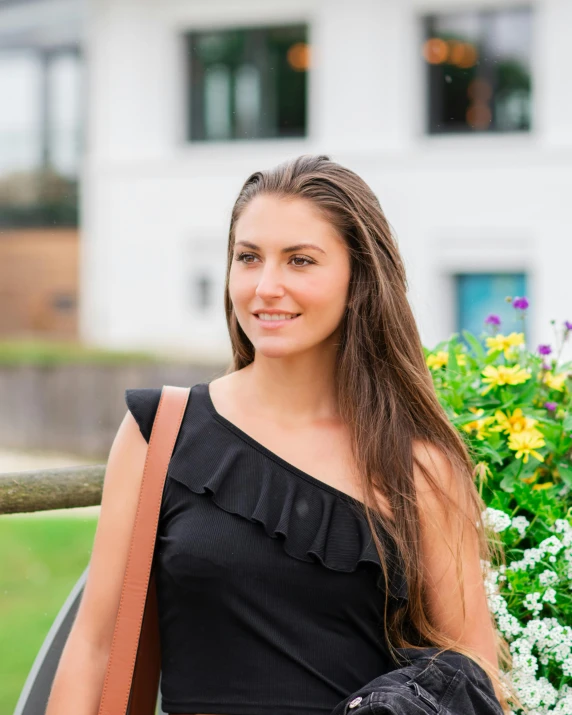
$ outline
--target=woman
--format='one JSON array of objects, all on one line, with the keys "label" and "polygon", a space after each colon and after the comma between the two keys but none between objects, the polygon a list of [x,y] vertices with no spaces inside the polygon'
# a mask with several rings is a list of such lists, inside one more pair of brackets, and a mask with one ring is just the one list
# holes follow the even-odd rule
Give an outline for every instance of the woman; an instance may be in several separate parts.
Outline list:
[{"label": "woman", "polygon": [[[306,156],[249,176],[234,205],[230,224],[225,304],[234,362],[224,376],[193,388],[171,461],[162,501],[156,556],[162,656],[162,705],[164,712],[230,715],[324,715],[368,681],[396,671],[399,655],[427,645],[463,654],[491,677],[498,698],[505,703],[498,675],[499,655],[506,660],[506,645],[497,635],[487,606],[480,561],[491,556],[479,517],[483,507],[473,482],[471,461],[465,446],[437,400],[407,296],[404,264],[376,196],[360,177],[324,156]],[[47,715],[94,715],[99,702],[147,446],[161,391],[127,390],[127,411],[110,452],[88,583],[54,682]],[[359,707],[359,696],[348,707]]]}]

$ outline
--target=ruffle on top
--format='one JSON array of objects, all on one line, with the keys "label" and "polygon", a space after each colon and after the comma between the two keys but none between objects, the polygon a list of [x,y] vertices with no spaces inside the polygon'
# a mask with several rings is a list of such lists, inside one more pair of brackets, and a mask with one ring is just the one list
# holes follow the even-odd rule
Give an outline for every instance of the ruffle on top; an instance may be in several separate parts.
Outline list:
[{"label": "ruffle on top", "polygon": [[[290,557],[308,562],[316,561],[326,568],[343,572],[353,572],[362,564],[374,564],[379,570],[378,587],[386,589],[378,554],[361,503],[345,493],[299,470],[259,443],[217,412],[208,392],[208,383],[193,386],[187,409],[168,470],[168,477],[184,485],[195,494],[207,494],[219,508],[262,526],[269,537],[282,540],[284,550]],[[381,529],[379,535],[384,545],[389,575],[389,595],[397,608],[407,600],[407,585],[395,542],[385,530]],[[160,399],[160,390],[126,390],[126,401],[138,422],[144,437],[149,431]],[[226,446],[221,454],[221,441]]]}]

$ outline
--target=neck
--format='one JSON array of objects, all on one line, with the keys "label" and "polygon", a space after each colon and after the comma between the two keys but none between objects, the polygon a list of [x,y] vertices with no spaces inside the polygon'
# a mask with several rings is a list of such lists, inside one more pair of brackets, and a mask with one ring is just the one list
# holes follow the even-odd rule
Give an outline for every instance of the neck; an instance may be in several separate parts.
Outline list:
[{"label": "neck", "polygon": [[257,410],[270,416],[278,415],[281,422],[286,424],[293,423],[301,425],[323,419],[327,420],[336,419],[338,414],[335,384],[335,350],[331,349],[318,354],[314,353],[300,354],[284,358],[270,358],[257,354],[253,362],[243,370],[243,388],[250,404],[256,406]]}]

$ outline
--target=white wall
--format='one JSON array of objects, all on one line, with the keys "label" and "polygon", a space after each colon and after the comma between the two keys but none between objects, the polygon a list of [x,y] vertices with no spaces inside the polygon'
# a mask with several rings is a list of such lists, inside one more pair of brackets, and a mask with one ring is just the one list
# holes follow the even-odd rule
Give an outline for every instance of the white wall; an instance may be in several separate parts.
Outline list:
[{"label": "white wall", "polygon": [[[423,132],[424,100],[419,17],[425,12],[443,8],[482,7],[481,2],[458,0],[243,0],[239,3],[222,0],[92,0],[88,57],[90,69],[89,143],[84,173],[84,216],[82,332],[87,341],[118,347],[149,347],[219,360],[229,354],[222,305],[226,242],[231,206],[243,182],[252,171],[305,152],[325,152],[360,173],[374,188],[394,229],[408,267],[411,300],[425,345],[431,346],[453,331],[452,270],[525,270],[529,277],[533,323],[529,325],[532,343],[552,341],[550,319],[572,319],[572,294],[569,277],[572,260],[572,219],[566,203],[572,182],[572,99],[567,29],[572,27],[572,2],[541,0],[535,3],[533,131],[525,135],[424,136]],[[198,146],[184,142],[182,34],[192,28],[253,23],[308,21],[313,54],[310,82],[309,138],[301,140],[221,142]],[[220,309],[198,316],[190,301],[192,270],[211,266],[220,288]],[[495,2],[494,7],[521,3]]]}]

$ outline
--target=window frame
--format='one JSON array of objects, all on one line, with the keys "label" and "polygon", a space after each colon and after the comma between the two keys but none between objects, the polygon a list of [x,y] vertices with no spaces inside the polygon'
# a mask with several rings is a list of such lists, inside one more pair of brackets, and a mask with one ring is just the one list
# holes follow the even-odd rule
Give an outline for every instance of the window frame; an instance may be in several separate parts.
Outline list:
[{"label": "window frame", "polygon": [[[196,72],[191,44],[193,36],[211,33],[238,32],[262,34],[264,31],[283,28],[303,28],[305,33],[305,43],[311,47],[312,24],[307,18],[276,18],[265,22],[208,26],[198,26],[186,29],[182,34],[183,70],[184,91],[183,96],[183,141],[186,146],[196,148],[200,147],[211,148],[218,145],[222,146],[265,143],[299,142],[303,143],[311,138],[311,65],[306,71],[304,98],[304,133],[289,136],[271,135],[241,137],[235,135],[235,123],[232,128],[232,136],[221,138],[208,138],[203,127],[202,136],[196,136],[196,127],[203,123],[202,110],[203,112],[204,91],[200,93],[199,102],[194,101],[193,96]],[[252,36],[246,40],[249,44],[249,52],[252,52]]]},{"label": "window frame", "polygon": [[[39,71],[38,100],[38,132],[39,154],[37,165],[27,172],[31,175],[36,174],[43,186],[46,172],[51,172],[67,184],[65,196],[65,200],[37,200],[21,206],[16,203],[7,203],[0,206],[0,229],[31,229],[53,227],[54,224],[62,228],[78,228],[80,221],[80,173],[81,155],[85,150],[85,110],[82,103],[85,81],[85,57],[83,48],[79,42],[65,42],[46,46],[26,42],[9,46],[3,49],[7,57],[11,53],[27,53],[38,66]],[[53,161],[54,148],[53,125],[54,88],[50,74],[54,61],[65,56],[73,57],[77,63],[80,74],[78,123],[76,128],[79,145],[79,157],[77,169],[71,173],[58,171]],[[0,180],[4,180],[6,176],[11,176],[9,171],[8,175],[0,174]]]},{"label": "window frame", "polygon": [[[473,128],[469,125],[458,124],[435,130],[432,117],[432,65],[424,59],[420,52],[421,66],[421,81],[423,108],[421,126],[422,136],[429,139],[450,137],[455,139],[470,136],[488,136],[518,138],[527,138],[535,133],[537,124],[536,117],[537,76],[535,50],[535,36],[537,21],[537,13],[534,3],[515,0],[515,2],[505,2],[501,6],[483,5],[477,6],[471,5],[465,8],[455,5],[451,7],[445,6],[425,7],[418,16],[418,36],[420,49],[429,37],[429,22],[435,18],[473,13],[479,14],[479,20],[482,24],[484,17],[511,11],[525,11],[529,13],[531,30],[531,40],[529,58],[530,82],[530,106],[529,127],[521,129],[501,129],[494,122],[489,128],[483,129]],[[486,78],[491,76],[491,69],[496,63],[487,57],[485,73],[479,73],[478,78]]]}]

